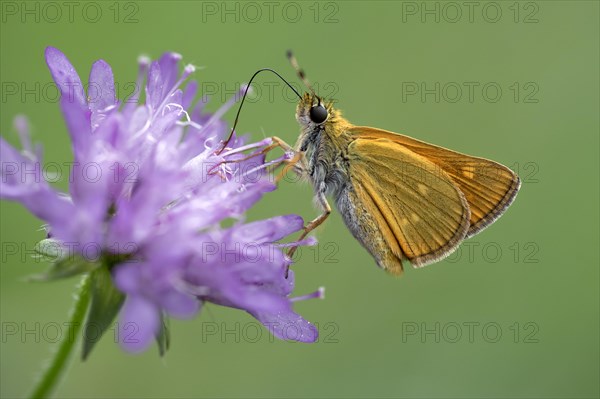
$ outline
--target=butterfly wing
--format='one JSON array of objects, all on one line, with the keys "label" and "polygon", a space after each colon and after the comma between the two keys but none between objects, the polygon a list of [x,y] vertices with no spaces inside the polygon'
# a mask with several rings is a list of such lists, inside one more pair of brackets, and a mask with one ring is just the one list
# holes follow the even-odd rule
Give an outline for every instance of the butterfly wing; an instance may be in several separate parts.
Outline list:
[{"label": "butterfly wing", "polygon": [[514,172],[504,165],[485,159],[466,155],[399,134],[375,128],[353,126],[348,133],[355,138],[367,140],[377,140],[381,139],[393,142],[425,158],[443,170],[454,181],[466,198],[470,211],[470,226],[465,238],[473,236],[491,224],[500,217],[514,200],[520,187],[520,179]]},{"label": "butterfly wing", "polygon": [[365,138],[359,137],[351,141],[348,147],[348,171],[351,189],[341,195],[337,202],[346,223],[355,236],[371,253],[382,267],[395,274],[401,273],[400,259],[406,258],[415,266],[423,266],[441,259],[449,254],[457,247],[468,231],[470,214],[467,201],[452,179],[440,168],[424,157],[387,138]]}]

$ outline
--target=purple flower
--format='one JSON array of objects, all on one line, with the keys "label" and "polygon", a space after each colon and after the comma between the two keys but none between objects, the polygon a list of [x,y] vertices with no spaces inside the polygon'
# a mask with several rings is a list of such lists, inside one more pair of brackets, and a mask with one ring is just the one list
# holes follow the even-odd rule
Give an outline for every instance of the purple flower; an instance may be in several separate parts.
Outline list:
[{"label": "purple flower", "polygon": [[[19,152],[4,141],[0,141],[2,164],[1,198],[18,201],[36,216],[45,221],[51,239],[95,267],[107,267],[118,290],[126,295],[120,314],[120,328],[135,327],[135,335],[121,333],[121,345],[129,351],[143,351],[160,331],[162,317],[188,318],[194,316],[205,301],[245,310],[262,322],[276,337],[312,343],[317,337],[316,328],[293,311],[291,293],[294,286],[294,273],[288,270],[291,260],[284,254],[281,240],[304,227],[302,219],[294,214],[245,223],[244,213],[266,193],[275,189],[266,166],[289,158],[289,154],[266,163],[264,151],[271,143],[270,138],[249,145],[243,137],[234,137],[224,151],[219,151],[228,132],[220,116],[234,103],[233,99],[213,115],[202,112],[203,100],[191,108],[198,87],[195,81],[186,82],[195,67],[188,65],[179,74],[180,54],[166,53],[156,62],[140,58],[138,88],[145,82],[145,103],[140,103],[138,96],[121,104],[115,97],[115,86],[111,67],[101,59],[92,65],[86,91],[76,71],[64,54],[52,46],[46,49],[46,62],[61,93],[60,104],[71,138],[75,162],[71,168],[69,194],[60,193],[43,179],[41,171],[41,151],[31,147],[27,123],[22,117],[15,120],[24,151]],[[232,227],[221,227],[224,220],[235,220]],[[313,244],[311,239],[298,245]]]}]

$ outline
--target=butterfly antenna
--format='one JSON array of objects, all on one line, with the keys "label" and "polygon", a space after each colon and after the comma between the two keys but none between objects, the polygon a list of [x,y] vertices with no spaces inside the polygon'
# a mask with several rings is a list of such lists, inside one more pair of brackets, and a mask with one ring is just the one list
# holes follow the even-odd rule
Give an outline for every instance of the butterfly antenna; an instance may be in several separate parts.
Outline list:
[{"label": "butterfly antenna", "polygon": [[241,110],[243,106],[246,97],[249,91],[252,82],[256,76],[262,72],[267,71],[273,73],[283,81],[301,100],[302,98],[301,96],[295,88],[278,73],[272,69],[268,68],[262,68],[255,72],[250,79],[247,84],[241,101],[237,111],[235,119],[230,133],[223,145],[215,154],[218,155],[226,148],[230,141],[237,125]]},{"label": "butterfly antenna", "polygon": [[300,67],[298,63],[296,58],[291,50],[287,50],[287,55],[288,59],[292,66],[295,70],[298,76],[304,84],[311,92],[316,98],[317,96],[315,91],[310,83],[306,77],[304,70]]}]

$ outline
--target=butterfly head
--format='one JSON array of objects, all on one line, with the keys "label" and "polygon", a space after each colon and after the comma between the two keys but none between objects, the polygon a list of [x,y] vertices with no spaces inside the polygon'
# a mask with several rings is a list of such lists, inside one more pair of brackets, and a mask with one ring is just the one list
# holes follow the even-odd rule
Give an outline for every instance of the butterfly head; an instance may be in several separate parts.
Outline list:
[{"label": "butterfly head", "polygon": [[334,111],[331,103],[327,103],[320,97],[311,93],[305,93],[299,101],[296,111],[296,120],[303,126],[311,128],[316,128],[323,127],[331,118]]}]

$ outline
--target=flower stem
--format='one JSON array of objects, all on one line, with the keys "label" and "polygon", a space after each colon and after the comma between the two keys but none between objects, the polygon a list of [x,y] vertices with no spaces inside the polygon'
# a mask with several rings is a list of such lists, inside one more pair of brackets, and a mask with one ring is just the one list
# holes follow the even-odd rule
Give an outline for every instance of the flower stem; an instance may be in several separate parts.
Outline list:
[{"label": "flower stem", "polygon": [[67,370],[70,358],[79,334],[83,326],[85,316],[87,312],[90,299],[90,277],[87,275],[82,279],[74,296],[75,302],[71,311],[69,328],[69,332],[58,345],[57,350],[53,358],[43,372],[41,377],[29,397],[32,398],[48,398],[57,386],[60,381],[61,377]]}]

